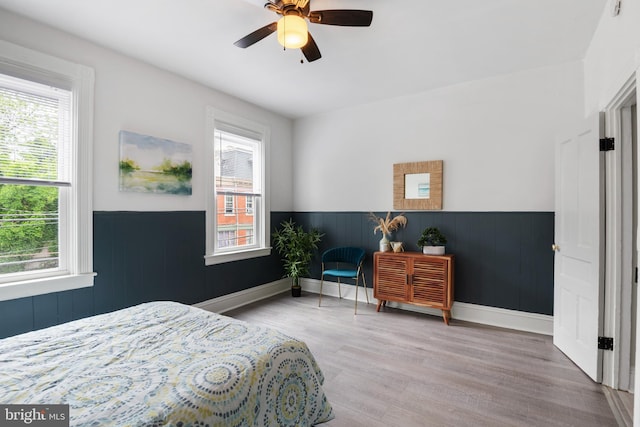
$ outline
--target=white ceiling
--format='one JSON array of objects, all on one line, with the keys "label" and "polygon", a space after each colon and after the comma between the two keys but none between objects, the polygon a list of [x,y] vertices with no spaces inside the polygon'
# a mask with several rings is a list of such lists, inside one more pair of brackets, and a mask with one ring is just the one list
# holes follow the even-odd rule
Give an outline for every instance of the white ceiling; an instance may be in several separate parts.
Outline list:
[{"label": "white ceiling", "polygon": [[316,62],[300,64],[300,50],[283,51],[274,34],[246,49],[235,47],[233,42],[278,18],[274,13],[262,8],[262,0],[0,0],[0,7],[21,14],[251,102],[289,117],[294,118],[512,72],[582,59],[608,0],[311,0],[311,10],[338,9],[366,9],[374,12],[371,28],[357,28],[310,24],[310,31],[324,56]]}]

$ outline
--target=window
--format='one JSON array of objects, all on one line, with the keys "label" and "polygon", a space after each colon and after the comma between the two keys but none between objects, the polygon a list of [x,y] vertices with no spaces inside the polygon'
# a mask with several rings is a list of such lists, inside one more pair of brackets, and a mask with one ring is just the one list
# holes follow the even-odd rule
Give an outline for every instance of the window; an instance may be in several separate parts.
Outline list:
[{"label": "window", "polygon": [[71,91],[48,86],[0,74],[0,280],[9,281],[15,277],[10,273],[27,272],[40,272],[57,269],[67,264],[68,249],[59,246],[65,242],[59,238],[64,231],[69,201],[70,120]]},{"label": "window", "polygon": [[0,40],[0,300],[5,300],[89,286],[93,286],[92,257],[91,162],[92,142],[93,70],[17,46]]},{"label": "window", "polygon": [[246,197],[246,214],[249,215],[253,215],[253,197]]},{"label": "window", "polygon": [[270,249],[267,187],[265,170],[269,132],[264,126],[208,108],[208,169],[207,236],[207,253],[205,257],[207,265],[270,254]]},{"label": "window", "polygon": [[234,196],[228,194],[224,196],[225,200],[224,209],[224,214],[227,215],[233,215],[234,213]]},{"label": "window", "polygon": [[236,237],[235,231],[231,230],[220,230],[217,232],[218,236],[217,237],[219,246],[222,248],[226,248],[235,245]]}]

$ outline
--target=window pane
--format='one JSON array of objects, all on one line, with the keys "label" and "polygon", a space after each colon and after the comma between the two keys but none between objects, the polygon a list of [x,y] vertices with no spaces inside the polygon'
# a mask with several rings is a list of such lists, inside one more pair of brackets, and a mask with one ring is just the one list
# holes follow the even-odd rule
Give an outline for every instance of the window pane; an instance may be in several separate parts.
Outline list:
[{"label": "window pane", "polygon": [[18,178],[68,181],[68,170],[66,142],[69,134],[70,92],[7,76],[0,75],[0,176]]},{"label": "window pane", "polygon": [[260,191],[261,186],[260,177],[260,141],[219,130],[214,133],[215,141],[215,186],[217,211],[216,216],[216,224],[217,248],[234,249],[251,246],[256,243],[255,235],[257,227],[254,211],[256,200],[261,196]]},{"label": "window pane", "polygon": [[[55,185],[69,185],[71,134],[70,129],[71,95],[70,91],[0,74],[0,175],[4,180],[0,187],[0,277],[0,281],[13,280],[11,273],[40,273],[45,270],[67,267],[59,253],[61,224],[59,212],[61,189]],[[12,179],[33,179],[34,185],[26,185],[22,182],[11,183]]]},{"label": "window pane", "polygon": [[58,241],[59,230],[58,211],[59,189],[55,187],[33,186],[0,184],[0,274],[56,268],[59,266]]},{"label": "window pane", "polygon": [[222,131],[216,130],[214,135],[215,143],[214,155],[215,164],[216,192],[228,191],[246,193],[261,193],[260,169],[261,163],[259,148],[261,141]]}]

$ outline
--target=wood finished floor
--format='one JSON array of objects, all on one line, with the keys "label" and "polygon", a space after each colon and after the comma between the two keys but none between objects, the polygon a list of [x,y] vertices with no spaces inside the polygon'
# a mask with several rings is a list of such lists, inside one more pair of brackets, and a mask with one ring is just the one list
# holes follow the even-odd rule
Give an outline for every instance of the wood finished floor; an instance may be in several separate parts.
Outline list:
[{"label": "wood finished floor", "polygon": [[448,327],[443,324],[442,318],[388,308],[377,314],[374,304],[358,304],[358,316],[353,315],[353,301],[323,296],[323,306],[319,308],[317,294],[304,294],[300,299],[284,294],[224,313],[229,316],[275,328],[306,342],[325,375],[324,390],[334,410],[335,419],[323,425],[328,427],[461,426],[617,426],[616,421],[600,385],[594,383],[557,349],[553,346],[551,337],[490,327],[453,320]]}]

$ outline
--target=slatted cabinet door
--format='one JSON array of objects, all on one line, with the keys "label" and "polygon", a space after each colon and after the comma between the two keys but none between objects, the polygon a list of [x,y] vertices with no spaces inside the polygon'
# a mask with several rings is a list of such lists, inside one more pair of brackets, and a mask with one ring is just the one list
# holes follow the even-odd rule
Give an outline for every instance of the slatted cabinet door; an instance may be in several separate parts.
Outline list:
[{"label": "slatted cabinet door", "polygon": [[454,256],[450,254],[441,256],[427,255],[416,252],[393,253],[389,252],[375,252],[374,257],[374,297],[378,299],[377,312],[388,301],[398,302],[436,308],[442,310],[443,319],[448,326],[451,308],[453,301],[453,284]]},{"label": "slatted cabinet door", "polygon": [[397,257],[382,257],[375,260],[374,268],[376,271],[374,279],[375,284],[374,287],[374,297],[380,301],[384,300],[388,300],[400,302],[408,300],[408,260]]},{"label": "slatted cabinet door", "polygon": [[448,273],[448,269],[449,260],[445,258],[438,258],[430,257],[425,259],[413,258],[413,270],[411,273],[410,301],[414,303],[419,303],[426,304],[433,307],[442,308],[447,306]]}]

